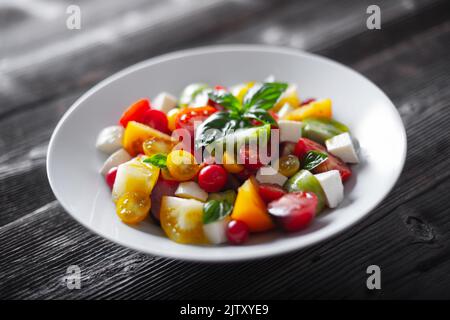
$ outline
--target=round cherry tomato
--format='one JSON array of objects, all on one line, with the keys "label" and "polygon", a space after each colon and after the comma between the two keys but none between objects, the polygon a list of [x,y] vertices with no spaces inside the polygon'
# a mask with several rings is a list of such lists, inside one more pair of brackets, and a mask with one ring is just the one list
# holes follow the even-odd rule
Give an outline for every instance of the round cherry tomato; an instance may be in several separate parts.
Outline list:
[{"label": "round cherry tomato", "polygon": [[249,229],[247,225],[243,222],[238,220],[233,220],[228,223],[226,231],[226,235],[229,242],[236,245],[244,243],[247,239],[249,234]]},{"label": "round cherry tomato", "polygon": [[223,167],[219,165],[213,164],[212,165],[208,165],[202,168],[199,173],[198,179],[198,183],[201,188],[207,192],[217,192],[221,190],[225,186],[227,182],[227,173]]},{"label": "round cherry tomato", "polygon": [[117,172],[118,167],[112,167],[108,172],[105,178],[106,182],[111,189],[112,191],[114,183],[116,178]]},{"label": "round cherry tomato", "polygon": [[202,122],[208,118],[211,115],[217,111],[217,109],[210,106],[206,106],[202,107],[194,108],[191,107],[183,109],[177,114],[176,118],[175,125],[177,129],[183,128],[188,130],[192,137],[194,136],[194,129],[195,122]]},{"label": "round cherry tomato", "polygon": [[283,229],[290,232],[301,230],[308,226],[315,216],[318,199],[314,193],[308,192],[297,192],[293,193],[289,193],[276,200],[269,203],[268,208],[268,212]]},{"label": "round cherry tomato", "polygon": [[151,201],[149,196],[143,193],[137,192],[126,192],[119,198],[116,204],[116,210],[117,214],[122,221],[129,224],[134,224],[143,221],[148,215],[151,205]]},{"label": "round cherry tomato", "polygon": [[184,150],[172,150],[167,157],[167,169],[169,170],[170,174],[175,180],[180,181],[185,181],[193,179],[197,174],[199,169],[199,165],[195,162],[195,158],[191,153]]},{"label": "round cherry tomato", "polygon": [[288,156],[283,156],[278,160],[278,164],[279,168],[278,169],[281,174],[287,177],[291,177],[292,176],[299,171],[300,167],[300,162],[298,158],[296,156],[292,155],[286,155]]},{"label": "round cherry tomato", "polygon": [[142,118],[145,112],[146,112],[151,109],[150,108],[150,104],[148,99],[142,99],[137,101],[127,108],[122,115],[119,121],[122,126],[126,127],[129,121],[133,121],[142,122]]},{"label": "round cherry tomato", "polygon": [[181,110],[180,108],[174,108],[170,110],[169,110],[167,114],[168,122],[168,127],[170,131],[174,131],[176,128],[176,119]]},{"label": "round cherry tomato", "polygon": [[142,117],[141,122],[155,129],[167,134],[167,133],[171,134],[168,128],[168,119],[165,113],[159,110],[154,109],[150,109],[145,112]]},{"label": "round cherry tomato", "polygon": [[277,200],[287,193],[286,192],[281,186],[274,184],[263,183],[265,184],[259,184],[259,190],[258,190],[261,197],[266,203],[268,203],[272,201]]}]

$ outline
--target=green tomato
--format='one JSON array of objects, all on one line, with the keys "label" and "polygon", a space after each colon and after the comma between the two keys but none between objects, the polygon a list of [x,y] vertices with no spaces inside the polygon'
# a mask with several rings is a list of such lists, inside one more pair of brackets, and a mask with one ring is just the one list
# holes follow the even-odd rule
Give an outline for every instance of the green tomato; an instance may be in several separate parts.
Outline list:
[{"label": "green tomato", "polygon": [[322,144],[327,140],[335,136],[349,131],[349,128],[345,125],[335,120],[326,118],[308,118],[303,120],[302,125],[302,136],[310,139]]},{"label": "green tomato", "polygon": [[323,190],[319,182],[314,175],[310,172],[306,170],[301,170],[285,182],[284,188],[289,192],[307,191],[315,193],[318,199],[318,203],[316,211],[316,214],[320,213],[323,209],[325,205],[325,195]]}]

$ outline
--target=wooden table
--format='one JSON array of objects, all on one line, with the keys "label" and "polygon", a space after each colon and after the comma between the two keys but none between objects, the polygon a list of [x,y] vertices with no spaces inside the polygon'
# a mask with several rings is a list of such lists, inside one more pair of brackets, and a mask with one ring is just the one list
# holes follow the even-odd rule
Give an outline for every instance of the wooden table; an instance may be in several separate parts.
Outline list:
[{"label": "wooden table", "polygon": [[[168,299],[178,298],[233,299],[267,299],[330,298],[335,299],[450,298],[450,211],[448,205],[450,186],[450,2],[444,0],[364,1],[186,0],[123,1],[117,0],[81,1],[69,0],[9,0],[0,2],[0,298],[41,299],[118,298]],[[56,123],[74,100],[94,84],[124,67],[152,56],[182,48],[219,43],[259,43],[286,46],[314,52],[335,59],[359,71],[380,86],[395,103],[403,119],[408,134],[408,155],[402,176],[388,197],[363,221],[340,235],[307,249],[272,258],[241,263],[208,264],[179,261],[145,255],[104,240],[75,222],[56,201],[47,181],[45,166],[46,146]],[[82,269],[82,289],[70,291],[64,283],[67,266],[76,264]],[[373,264],[380,265],[382,274],[382,289],[370,291],[366,287],[366,267]],[[75,3],[81,7],[81,30],[66,29],[66,7]],[[381,31],[366,28],[367,8],[372,3],[381,7]]]}]

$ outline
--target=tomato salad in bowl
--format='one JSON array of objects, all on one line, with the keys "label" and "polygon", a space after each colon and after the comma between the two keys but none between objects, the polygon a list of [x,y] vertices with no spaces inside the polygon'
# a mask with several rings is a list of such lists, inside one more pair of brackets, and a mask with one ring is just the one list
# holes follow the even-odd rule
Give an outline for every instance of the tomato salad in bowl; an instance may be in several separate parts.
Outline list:
[{"label": "tomato salad in bowl", "polygon": [[187,86],[178,99],[167,93],[160,93],[154,100],[140,99],[126,108],[117,124],[103,129],[99,134],[96,144],[97,149],[109,155],[100,171],[111,190],[117,214],[124,223],[132,225],[149,218],[161,226],[168,238],[178,243],[189,244],[242,244],[254,233],[265,232],[276,228],[285,232],[294,232],[307,228],[311,221],[326,208],[336,208],[344,198],[344,184],[352,174],[350,166],[359,162],[357,140],[351,135],[347,126],[332,118],[332,103],[330,99],[300,99],[295,84],[267,81],[244,83],[228,88],[197,83]]}]

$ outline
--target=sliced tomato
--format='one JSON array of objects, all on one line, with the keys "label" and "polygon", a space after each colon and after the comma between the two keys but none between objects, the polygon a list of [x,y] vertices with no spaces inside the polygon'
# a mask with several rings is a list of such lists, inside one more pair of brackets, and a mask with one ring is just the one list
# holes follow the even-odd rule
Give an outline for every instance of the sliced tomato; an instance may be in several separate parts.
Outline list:
[{"label": "sliced tomato", "polygon": [[208,118],[209,116],[218,111],[216,108],[209,106],[202,107],[198,107],[194,108],[190,107],[184,109],[179,112],[176,118],[175,124],[177,129],[184,129],[188,130],[192,137],[194,137],[195,122],[202,122]]},{"label": "sliced tomato", "polygon": [[146,112],[150,110],[150,103],[148,99],[142,99],[135,102],[126,109],[122,115],[119,121],[120,124],[124,127],[126,127],[129,121],[133,121],[142,122],[143,117]]},{"label": "sliced tomato", "polygon": [[271,202],[272,201],[277,200],[287,193],[286,192],[281,186],[274,184],[263,183],[265,184],[259,184],[259,193],[262,199],[267,203]]},{"label": "sliced tomato", "polygon": [[309,151],[316,150],[327,154],[328,156],[327,160],[312,170],[313,173],[319,173],[334,170],[338,170],[340,173],[342,181],[345,181],[349,179],[352,173],[352,172],[349,166],[345,164],[342,160],[328,153],[325,147],[309,139],[305,138],[300,138],[295,148],[294,153],[299,159],[303,159],[304,155]]},{"label": "sliced tomato", "polygon": [[166,180],[160,176],[155,186],[152,191],[151,196],[151,211],[154,218],[159,221],[160,219],[160,209],[163,196],[174,196],[176,189],[178,188],[179,182],[172,180]]},{"label": "sliced tomato", "polygon": [[148,109],[150,110],[146,110],[144,114],[142,115],[141,122],[155,129],[167,134],[170,134],[170,131],[168,127],[168,119],[165,113],[159,110],[153,109]]},{"label": "sliced tomato", "polygon": [[328,158],[321,164],[312,170],[313,173],[320,173],[333,170],[338,170],[340,174],[342,181],[344,182],[350,178],[352,174],[352,172],[349,166],[344,163],[341,159],[330,154],[328,154]]}]

